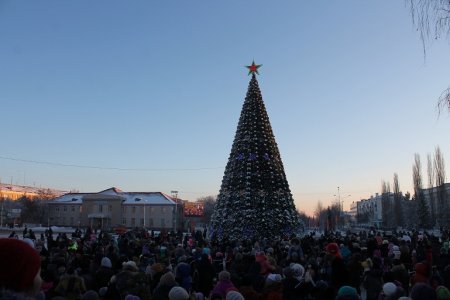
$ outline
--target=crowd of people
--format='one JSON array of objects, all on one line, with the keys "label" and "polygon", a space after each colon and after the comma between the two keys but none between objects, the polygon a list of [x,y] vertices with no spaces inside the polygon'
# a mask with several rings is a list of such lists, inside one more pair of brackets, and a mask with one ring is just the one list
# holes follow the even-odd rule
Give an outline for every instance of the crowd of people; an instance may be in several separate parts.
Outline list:
[{"label": "crowd of people", "polygon": [[229,242],[208,240],[205,233],[200,231],[193,234],[164,234],[156,235],[143,229],[135,229],[116,236],[106,232],[95,233],[91,228],[68,235],[63,233],[55,234],[49,229],[38,237],[28,228],[20,235],[12,232],[9,238],[0,238],[0,299],[91,299],[134,300],[143,299],[166,300],[230,300],[351,299],[386,300],[395,299],[450,299],[450,253],[449,232],[441,231],[440,237],[417,232],[379,232],[372,230],[355,233],[348,232],[343,235],[330,232],[321,235],[313,234],[301,237],[291,236],[276,240],[250,240]]}]

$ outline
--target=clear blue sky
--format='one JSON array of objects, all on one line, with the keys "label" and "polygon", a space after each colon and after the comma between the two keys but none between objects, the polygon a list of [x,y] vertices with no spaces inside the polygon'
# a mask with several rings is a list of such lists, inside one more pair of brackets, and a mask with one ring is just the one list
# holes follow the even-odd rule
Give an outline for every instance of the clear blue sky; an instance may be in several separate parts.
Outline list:
[{"label": "clear blue sky", "polygon": [[367,1],[244,1],[37,1],[1,0],[0,5],[0,122],[1,128],[0,157],[106,168],[143,169],[148,171],[127,171],[66,167],[0,159],[0,177],[3,182],[94,192],[114,186],[127,191],[179,191],[180,198],[192,200],[205,196],[218,194],[250,78],[244,66],[253,61],[261,65],[259,83],[297,207],[311,213],[319,200],[326,206],[334,200],[338,185],[342,196],[346,208],[353,202],[381,191],[381,180],[392,182],[394,172],[398,172],[401,191],[411,191],[414,153],[421,154],[423,179],[426,183],[426,155],[440,145],[450,173],[450,118],[447,113],[438,119],[435,107],[440,93],[450,85],[450,44],[445,39],[429,45],[425,60],[421,43],[404,1],[379,0]]}]

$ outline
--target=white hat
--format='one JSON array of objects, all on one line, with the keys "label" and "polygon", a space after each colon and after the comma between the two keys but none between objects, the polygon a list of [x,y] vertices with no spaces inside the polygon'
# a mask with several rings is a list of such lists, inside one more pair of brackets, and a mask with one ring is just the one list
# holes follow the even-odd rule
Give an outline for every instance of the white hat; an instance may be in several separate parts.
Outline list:
[{"label": "white hat", "polygon": [[101,266],[109,268],[112,268],[112,264],[110,259],[107,257],[103,257],[101,261]]},{"label": "white hat", "polygon": [[168,295],[169,296],[169,300],[187,300],[189,299],[189,295],[185,289],[179,286],[174,286],[170,291]]},{"label": "white hat", "polygon": [[383,288],[383,291],[386,296],[390,296],[394,294],[396,292],[397,288],[397,287],[394,283],[390,282],[388,282],[384,284],[382,290]]},{"label": "white hat", "polygon": [[226,295],[226,300],[245,300],[245,299],[242,294],[236,291],[229,291]]}]

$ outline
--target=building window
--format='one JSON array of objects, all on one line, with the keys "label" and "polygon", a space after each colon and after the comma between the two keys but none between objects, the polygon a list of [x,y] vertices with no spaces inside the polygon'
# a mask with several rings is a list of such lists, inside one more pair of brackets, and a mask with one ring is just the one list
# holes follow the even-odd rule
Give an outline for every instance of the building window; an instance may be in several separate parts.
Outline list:
[{"label": "building window", "polygon": [[60,218],[63,219],[61,221],[62,225],[65,225],[65,217]]},{"label": "building window", "polygon": [[72,216],[70,219],[70,225],[74,225],[74,220]]},{"label": "building window", "polygon": [[134,214],[136,212],[136,208],[134,205],[132,208],[132,213]]},{"label": "building window", "polygon": [[153,226],[153,219],[151,218],[149,218],[149,226]]},{"label": "building window", "polygon": [[56,206],[55,209],[55,211],[59,212],[59,206]]},{"label": "building window", "polygon": [[141,218],[140,221],[140,226],[144,226],[144,218]]},{"label": "building window", "polygon": [[67,206],[64,206],[63,209],[66,213],[67,210]]},{"label": "building window", "polygon": [[122,213],[125,214],[126,212],[126,206],[122,206]]},{"label": "building window", "polygon": [[109,205],[108,208],[109,212],[112,212],[112,205]]},{"label": "building window", "polygon": [[131,218],[131,226],[134,227],[136,226],[135,222],[135,218]]},{"label": "building window", "polygon": [[166,207],[161,207],[161,212],[164,213],[166,212]]},{"label": "building window", "polygon": [[98,211],[101,212],[103,212],[103,205],[99,205],[98,207]]},{"label": "building window", "polygon": [[82,206],[80,204],[79,211],[81,214],[82,212]]},{"label": "building window", "polygon": [[126,218],[123,218],[122,221],[122,225],[126,225],[127,221],[126,223]]},{"label": "building window", "polygon": [[165,219],[163,218],[161,218],[161,227],[165,227]]},{"label": "building window", "polygon": [[155,209],[154,207],[151,207],[151,211],[152,213],[156,210]]},{"label": "building window", "polygon": [[75,210],[75,206],[71,206],[71,211],[74,212]]}]

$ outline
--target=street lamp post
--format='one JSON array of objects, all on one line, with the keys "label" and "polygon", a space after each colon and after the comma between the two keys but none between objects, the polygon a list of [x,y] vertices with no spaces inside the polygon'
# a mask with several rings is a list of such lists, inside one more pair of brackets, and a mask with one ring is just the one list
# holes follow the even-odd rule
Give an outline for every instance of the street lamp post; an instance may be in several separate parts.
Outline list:
[{"label": "street lamp post", "polygon": [[344,212],[343,205],[344,199],[349,197],[351,196],[350,194],[343,197],[341,202],[340,188],[338,185],[337,189],[338,191],[337,195],[333,195],[336,197],[337,197],[337,201],[339,206],[339,220],[341,220],[341,218]]}]

